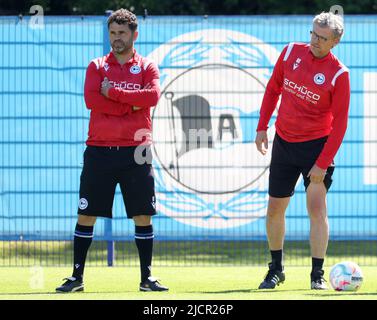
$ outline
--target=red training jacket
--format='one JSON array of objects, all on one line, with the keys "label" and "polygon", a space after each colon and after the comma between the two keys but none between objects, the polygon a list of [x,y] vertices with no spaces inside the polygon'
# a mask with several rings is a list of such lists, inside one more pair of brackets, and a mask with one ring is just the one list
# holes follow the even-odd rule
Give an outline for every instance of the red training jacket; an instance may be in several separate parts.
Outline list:
[{"label": "red training jacket", "polygon": [[281,100],[275,125],[277,133],[285,140],[289,142],[302,142],[317,139],[325,136],[329,136],[327,141],[321,153],[316,162],[317,166],[326,170],[332,162],[343,140],[347,126],[350,97],[350,90],[349,71],[331,52],[326,56],[320,59],[316,58],[311,52],[308,44],[290,43],[282,51],[274,68],[272,76],[268,83],[263,99],[257,131],[267,130],[269,121],[276,107],[280,94]]},{"label": "red training jacket", "polygon": [[[105,56],[92,60],[87,68],[84,89],[84,97],[87,108],[91,110],[88,137],[86,144],[94,146],[135,146],[146,143],[150,144],[152,139],[151,134],[152,126],[150,114],[150,108],[156,105],[160,96],[159,79],[159,74],[157,66],[149,60],[141,56],[134,51],[133,58],[123,65],[120,65],[112,52]],[[102,82],[106,77],[113,86],[109,91],[109,99],[102,95],[100,91]],[[133,105],[142,109],[133,112]]]}]

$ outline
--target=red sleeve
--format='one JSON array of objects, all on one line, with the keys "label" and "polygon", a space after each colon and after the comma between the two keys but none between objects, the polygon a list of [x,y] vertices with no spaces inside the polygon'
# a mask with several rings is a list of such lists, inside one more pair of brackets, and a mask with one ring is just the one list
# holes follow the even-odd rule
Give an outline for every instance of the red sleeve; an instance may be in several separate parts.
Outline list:
[{"label": "red sleeve", "polygon": [[145,72],[144,79],[144,88],[139,90],[126,90],[119,88],[111,88],[108,92],[109,98],[113,100],[118,102],[125,103],[142,108],[152,107],[156,105],[160,96],[159,77],[159,73],[157,68],[154,63],[150,63],[147,68]]},{"label": "red sleeve", "polygon": [[131,111],[131,107],[130,105],[118,103],[106,98],[100,93],[101,81],[102,81],[100,73],[98,71],[94,62],[91,62],[87,68],[85,81],[84,88],[84,97],[87,108],[95,112],[118,116],[125,115]]},{"label": "red sleeve", "polygon": [[260,116],[257,128],[257,131],[267,131],[269,121],[275,109],[280,95],[282,91],[283,82],[284,76],[283,59],[287,50],[288,46],[286,46],[281,53],[276,63],[274,68],[273,73],[267,85],[263,99],[262,104],[260,111]]},{"label": "red sleeve", "polygon": [[332,111],[333,115],[332,130],[324,147],[316,162],[317,166],[323,169],[327,169],[331,164],[343,140],[347,127],[349,106],[350,100],[350,85],[349,74],[350,73],[346,72],[339,76],[335,84],[335,87],[332,98]]}]

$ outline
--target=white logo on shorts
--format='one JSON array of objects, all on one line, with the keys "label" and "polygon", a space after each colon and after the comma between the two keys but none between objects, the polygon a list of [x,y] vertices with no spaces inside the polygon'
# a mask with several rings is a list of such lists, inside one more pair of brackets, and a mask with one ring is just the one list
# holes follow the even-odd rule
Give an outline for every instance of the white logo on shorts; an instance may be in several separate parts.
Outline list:
[{"label": "white logo on shorts", "polygon": [[79,209],[84,210],[88,207],[88,202],[85,198],[81,198],[79,201]]}]

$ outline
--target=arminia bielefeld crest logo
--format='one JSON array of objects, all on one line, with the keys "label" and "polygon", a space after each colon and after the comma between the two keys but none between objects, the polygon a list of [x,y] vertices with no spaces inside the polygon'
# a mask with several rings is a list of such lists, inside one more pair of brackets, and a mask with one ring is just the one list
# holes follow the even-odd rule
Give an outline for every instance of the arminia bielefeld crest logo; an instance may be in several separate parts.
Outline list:
[{"label": "arminia bielefeld crest logo", "polygon": [[[182,223],[204,228],[231,228],[249,223],[265,215],[267,200],[268,168],[270,161],[270,154],[263,156],[257,152],[254,141],[260,108],[266,86],[279,53],[273,47],[250,35],[226,29],[207,29],[183,34],[160,46],[148,56],[159,65],[162,94],[158,104],[152,111],[153,131],[153,150],[158,209],[162,213]],[[273,137],[274,133],[272,127],[269,131],[269,137]]]}]

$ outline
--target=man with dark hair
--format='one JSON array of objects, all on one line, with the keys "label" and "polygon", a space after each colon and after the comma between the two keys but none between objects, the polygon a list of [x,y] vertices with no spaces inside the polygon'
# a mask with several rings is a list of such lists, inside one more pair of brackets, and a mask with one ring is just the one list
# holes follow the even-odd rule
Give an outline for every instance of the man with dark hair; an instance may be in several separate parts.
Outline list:
[{"label": "man with dark hair", "polygon": [[343,21],[341,17],[330,13],[323,13],[314,17],[310,44],[291,43],[284,48],[276,64],[263,99],[255,142],[258,150],[264,155],[268,146],[267,130],[269,122],[281,94],[281,101],[276,122],[276,135],[273,143],[269,181],[269,198],[266,223],[268,242],[272,259],[267,274],[258,289],[273,289],[285,280],[283,269],[283,249],[285,230],[285,213],[299,176],[303,175],[306,194],[307,208],[310,219],[310,243],[312,260],[311,281],[311,289],[318,290],[327,289],[324,278],[323,265],[328,243],[329,233],[326,202],[326,195],[331,185],[334,168],[333,160],[342,142],[347,126],[350,97],[349,71],[330,50],[338,44],[343,34]]},{"label": "man with dark hair", "polygon": [[112,13],[109,17],[107,21],[108,28],[110,29],[110,25],[115,22],[115,23],[125,25],[123,24],[127,24],[131,32],[133,33],[137,30],[138,24],[136,15],[131,12],[128,10],[122,8]]},{"label": "man with dark hair", "polygon": [[77,222],[74,235],[74,250],[73,273],[60,287],[56,288],[56,292],[75,292],[84,290],[83,279],[85,261],[93,236],[94,225],[98,216],[112,219],[112,208],[116,186],[119,182],[128,217],[135,222],[135,240],[139,255],[141,275],[140,291],[167,291],[168,288],[160,284],[157,279],[151,276],[152,249],[154,236],[151,218],[156,213],[153,169],[151,165],[151,125],[150,108],[156,105],[160,96],[159,81],[159,73],[156,65],[136,52],[134,45],[138,35],[136,15],[127,10],[121,9],[114,12],[108,19],[108,29],[112,51],[105,56],[92,60],[87,69],[84,88],[84,95],[87,108],[91,110],[87,146],[84,155],[84,164],[80,180],[80,197]]}]

